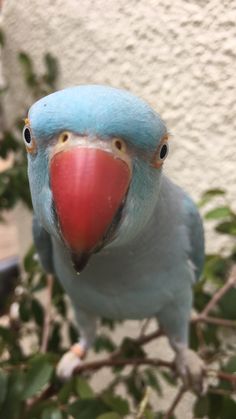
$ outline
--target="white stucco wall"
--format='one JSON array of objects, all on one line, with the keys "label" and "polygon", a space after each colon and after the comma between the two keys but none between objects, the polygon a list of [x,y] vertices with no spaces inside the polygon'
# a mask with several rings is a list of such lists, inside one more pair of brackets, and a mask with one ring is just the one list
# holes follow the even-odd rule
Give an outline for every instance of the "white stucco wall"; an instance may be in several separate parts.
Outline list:
[{"label": "white stucco wall", "polygon": [[[166,172],[197,199],[200,193],[210,187],[223,187],[229,192],[229,197],[236,207],[235,197],[236,187],[236,102],[236,0],[227,1],[211,0],[186,1],[182,0],[150,0],[146,1],[130,0],[112,0],[108,2],[104,0],[33,0],[8,0],[3,3],[3,23],[6,39],[3,62],[6,81],[9,87],[6,103],[8,121],[12,120],[25,103],[29,103],[22,81],[21,71],[17,59],[17,53],[21,50],[28,52],[33,59],[39,72],[42,70],[42,56],[47,50],[60,60],[61,71],[59,83],[60,87],[84,83],[100,83],[128,89],[147,100],[164,118],[173,136],[171,142],[171,153],[166,165]],[[212,246],[208,239],[207,245]]]},{"label": "white stucco wall", "polygon": [[[45,52],[50,52],[59,59],[61,68],[59,86],[64,87],[77,84],[94,83],[108,84],[128,89],[147,100],[162,116],[166,122],[172,135],[170,156],[166,163],[166,172],[196,199],[208,188],[221,187],[227,190],[231,201],[236,210],[236,137],[236,0],[158,0],[66,0],[5,0],[3,7],[3,23],[6,40],[3,56],[3,63],[5,79],[9,87],[5,102],[6,120],[10,124],[30,100],[26,95],[21,72],[17,59],[17,53],[22,50],[30,54],[38,71],[42,72],[42,57]],[[30,224],[29,217],[19,209],[17,213],[21,242],[20,250],[24,253],[30,237],[24,242]],[[216,243],[211,234],[207,234],[207,249],[213,248]],[[191,411],[188,406],[183,416],[187,419],[191,417]]]}]

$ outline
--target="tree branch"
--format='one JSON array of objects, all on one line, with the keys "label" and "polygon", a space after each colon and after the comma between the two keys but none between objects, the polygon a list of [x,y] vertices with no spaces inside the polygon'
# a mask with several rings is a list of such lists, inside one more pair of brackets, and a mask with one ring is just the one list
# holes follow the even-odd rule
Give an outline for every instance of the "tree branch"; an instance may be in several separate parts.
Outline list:
[{"label": "tree branch", "polygon": [[212,310],[219,301],[225,294],[227,291],[236,285],[236,263],[232,268],[229,275],[228,279],[224,285],[214,294],[212,298],[203,310],[200,315],[201,318],[206,318],[211,310]]},{"label": "tree branch", "polygon": [[97,370],[106,367],[110,367],[131,366],[136,366],[147,365],[157,367],[164,367],[172,369],[175,369],[175,366],[173,362],[166,361],[158,359],[146,358],[106,358],[96,361],[84,362],[75,369],[73,373],[75,375],[82,372],[90,370]]},{"label": "tree branch", "polygon": [[182,399],[186,391],[186,389],[183,385],[179,390],[170,407],[164,416],[163,419],[170,419],[173,414],[175,409]]}]

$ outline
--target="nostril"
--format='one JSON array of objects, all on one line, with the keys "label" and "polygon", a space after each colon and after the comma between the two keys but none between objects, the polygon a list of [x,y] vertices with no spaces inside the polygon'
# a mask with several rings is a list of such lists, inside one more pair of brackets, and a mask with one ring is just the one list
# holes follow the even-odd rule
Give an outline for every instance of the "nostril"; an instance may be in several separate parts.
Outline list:
[{"label": "nostril", "polygon": [[113,142],[113,147],[117,148],[115,149],[119,151],[124,151],[126,150],[126,146],[123,140],[118,138],[119,139],[114,139]]},{"label": "nostril", "polygon": [[61,142],[64,143],[68,140],[69,136],[68,133],[63,133],[61,136]]},{"label": "nostril", "polygon": [[116,140],[115,143],[115,147],[119,150],[123,149],[122,148],[122,144],[120,140]]}]

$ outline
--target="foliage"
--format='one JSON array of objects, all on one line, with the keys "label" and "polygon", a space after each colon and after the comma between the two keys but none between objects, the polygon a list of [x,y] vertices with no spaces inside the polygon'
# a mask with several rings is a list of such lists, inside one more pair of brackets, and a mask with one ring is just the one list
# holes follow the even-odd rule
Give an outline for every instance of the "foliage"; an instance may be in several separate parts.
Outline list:
[{"label": "foliage", "polygon": [[[176,388],[177,393],[180,383],[176,379],[170,366],[156,368],[152,366],[134,364],[130,366],[111,364],[109,381],[101,391],[95,391],[92,382],[94,370],[90,368],[76,375],[65,383],[59,381],[54,370],[60,357],[67,347],[75,342],[77,333],[68,308],[68,301],[58,281],[54,281],[51,294],[48,279],[41,269],[35,256],[35,250],[33,246],[26,256],[24,262],[24,274],[12,297],[12,302],[18,306],[18,316],[9,311],[6,324],[0,326],[0,417],[10,419],[118,419],[127,417],[141,419],[174,418],[174,407],[167,415],[158,408],[160,399],[164,394],[164,381]],[[193,321],[191,325],[190,341],[191,347],[199,352],[205,361],[210,375],[208,389],[206,393],[195,400],[193,416],[198,418],[223,419],[236,417],[236,403],[233,396],[236,384],[235,378],[236,368],[235,345],[231,339],[222,339],[222,328],[217,321],[236,320],[235,289],[231,288],[216,303],[204,321]],[[236,250],[234,243],[236,232],[236,215],[227,202],[227,196],[223,190],[216,189],[205,192],[200,204],[207,220],[213,220],[216,233],[227,236],[231,244],[227,254],[221,253],[207,255],[202,281],[197,284],[195,290],[195,306],[196,316],[200,316],[217,291],[224,286],[230,267],[236,260]],[[25,153],[20,141],[22,124],[20,115],[11,131],[3,131],[0,151],[0,155],[4,160],[11,154],[14,162],[11,168],[0,174],[0,215],[4,210],[12,208],[20,199],[30,207],[26,169]],[[136,340],[125,338],[119,348],[113,339],[114,329],[117,325],[105,318],[101,322],[103,332],[97,337],[94,347],[95,352],[100,353],[107,359],[113,360],[117,359],[117,355],[128,362],[138,359],[141,364],[148,359],[148,351],[140,339]],[[56,60],[48,54],[45,57],[45,74],[39,77],[35,73],[32,61],[25,53],[20,53],[19,59],[27,86],[35,99],[54,90],[58,71]],[[42,348],[42,343],[47,325],[47,316],[50,309],[51,320],[46,352]],[[226,329],[232,331],[234,324],[229,324]],[[224,204],[216,203],[219,197]],[[43,303],[48,297],[50,302]]]},{"label": "foliage", "polygon": [[[0,218],[3,210],[7,210],[14,207],[19,200],[23,201],[31,209],[31,202],[28,183],[26,155],[24,145],[22,141],[22,131],[27,113],[27,108],[24,113],[18,116],[15,121],[11,130],[1,128],[0,139],[0,158],[5,159],[11,157],[13,161],[11,167],[0,173]],[[34,100],[39,98],[54,91],[58,74],[58,64],[54,57],[47,53],[44,57],[45,73],[41,76],[37,76],[35,72],[33,64],[29,56],[25,52],[20,52],[18,57],[22,70],[26,85]],[[5,90],[1,92],[4,94]],[[1,36],[0,41],[1,44]]]}]

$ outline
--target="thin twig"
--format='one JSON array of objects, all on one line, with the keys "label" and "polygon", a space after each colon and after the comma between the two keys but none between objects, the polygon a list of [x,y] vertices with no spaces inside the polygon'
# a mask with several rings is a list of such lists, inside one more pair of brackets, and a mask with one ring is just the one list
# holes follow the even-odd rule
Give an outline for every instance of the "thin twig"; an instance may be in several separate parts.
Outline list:
[{"label": "thin twig", "polygon": [[229,327],[236,327],[236,320],[232,320],[215,317],[209,316],[204,316],[201,314],[198,315],[200,316],[195,316],[191,321],[191,323],[205,323],[214,324],[218,326]]},{"label": "thin twig", "polygon": [[173,414],[175,409],[182,399],[184,394],[185,394],[186,390],[186,389],[183,385],[179,390],[170,407],[164,416],[163,419],[169,419]]},{"label": "thin twig", "polygon": [[147,365],[157,367],[164,367],[172,369],[176,368],[175,367],[173,362],[158,359],[146,358],[119,358],[115,359],[111,358],[106,358],[104,359],[96,361],[86,362],[85,362],[81,364],[74,370],[73,374],[77,374],[88,370],[97,370],[106,367],[132,366],[136,366]]},{"label": "thin twig", "polygon": [[164,335],[164,332],[160,329],[157,330],[147,335],[141,336],[138,338],[134,340],[137,345],[144,345],[152,341],[153,340],[158,338]]},{"label": "thin twig", "polygon": [[236,327],[236,321],[232,320],[225,319],[219,318],[209,317],[207,316],[201,320],[200,318],[200,321],[203,321],[207,323],[214,324],[219,326],[230,327]]},{"label": "thin twig", "polygon": [[42,353],[46,353],[47,349],[50,332],[51,314],[52,293],[53,283],[54,280],[53,275],[48,274],[50,275],[47,275],[47,301],[45,311],[44,323],[42,333],[42,338],[41,349],[40,349]]},{"label": "thin twig", "polygon": [[234,385],[236,385],[236,375],[224,372],[225,371],[218,371],[217,370],[216,375],[219,379],[224,380],[230,382]]},{"label": "thin twig", "polygon": [[140,331],[139,337],[141,338],[141,337],[145,336],[145,334],[150,323],[151,319],[149,318],[145,320],[142,325]]},{"label": "thin twig", "polygon": [[142,419],[144,417],[144,413],[146,408],[148,405],[150,397],[150,388],[151,387],[147,386],[142,400],[141,401],[137,414],[135,418],[136,419]]},{"label": "thin twig", "polygon": [[[156,331],[151,333],[147,335],[142,335],[137,338],[132,340],[134,344],[141,346],[146,344],[157,338],[161,337],[163,335],[163,331],[161,330],[156,330]],[[119,357],[122,357],[122,349],[118,349],[114,351],[113,351],[110,356],[110,359],[115,359]]]},{"label": "thin twig", "polygon": [[213,296],[212,298],[203,310],[200,315],[202,318],[206,318],[211,310],[213,309],[218,302],[228,290],[236,285],[236,265],[234,265],[231,270],[227,281],[226,282]]}]

